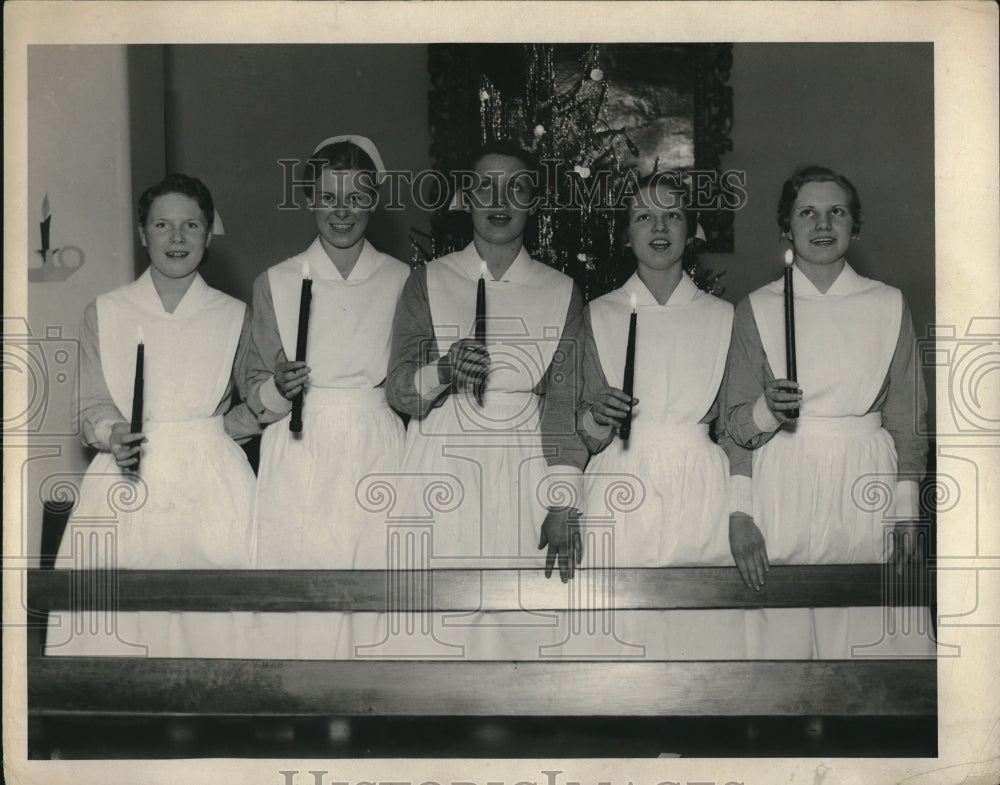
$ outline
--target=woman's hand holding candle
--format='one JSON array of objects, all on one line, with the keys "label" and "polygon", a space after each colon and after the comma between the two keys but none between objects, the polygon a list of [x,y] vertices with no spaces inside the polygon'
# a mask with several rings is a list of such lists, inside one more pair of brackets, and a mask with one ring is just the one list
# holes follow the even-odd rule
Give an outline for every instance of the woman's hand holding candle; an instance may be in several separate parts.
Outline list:
[{"label": "woman's hand holding candle", "polygon": [[630,408],[636,406],[639,402],[637,398],[631,397],[617,387],[606,386],[598,394],[591,410],[594,420],[598,425],[619,427],[629,414]]},{"label": "woman's hand holding candle", "polygon": [[770,566],[766,551],[766,545],[763,535],[750,516],[744,513],[731,513],[729,523],[729,536],[731,552],[741,577],[748,588],[758,591],[765,585],[765,574],[769,572]]},{"label": "woman's hand holding candle", "polygon": [[444,384],[450,384],[455,390],[473,390],[477,382],[485,380],[490,368],[490,357],[488,351],[484,345],[471,338],[465,338],[456,342],[450,347],[449,352],[438,361],[439,381]]},{"label": "woman's hand holding candle", "polygon": [[304,361],[288,361],[277,363],[274,374],[275,384],[280,394],[288,400],[292,400],[308,386],[310,370]]},{"label": "woman's hand holding candle", "polygon": [[142,432],[131,433],[131,423],[124,421],[113,424],[109,438],[109,449],[120,469],[127,470],[134,469],[138,462],[141,444],[148,441]]},{"label": "woman's hand holding candle", "polygon": [[775,379],[768,384],[764,392],[765,401],[769,409],[780,424],[790,422],[796,419],[800,401],[802,400],[802,392],[797,382],[786,379]]}]

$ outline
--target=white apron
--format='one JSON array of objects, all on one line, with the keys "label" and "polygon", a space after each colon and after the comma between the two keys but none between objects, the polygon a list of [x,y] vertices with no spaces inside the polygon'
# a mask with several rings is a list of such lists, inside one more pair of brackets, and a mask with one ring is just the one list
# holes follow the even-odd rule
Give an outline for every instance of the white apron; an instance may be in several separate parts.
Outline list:
[{"label": "white apron", "polygon": [[[409,424],[400,495],[413,519],[429,523],[433,567],[521,567],[541,570],[545,552],[538,550],[539,531],[548,506],[538,495],[548,471],[540,433],[540,399],[534,392],[547,373],[562,333],[572,293],[572,279],[533,260],[523,248],[499,282],[486,275],[486,332],[491,364],[482,409],[468,392],[450,393],[441,406]],[[536,657],[539,645],[552,643],[556,620],[553,614],[511,613],[435,615],[434,634],[466,659],[500,659]],[[454,341],[473,335],[477,286],[482,262],[472,243],[464,249],[427,264],[429,304],[439,353],[446,354]]]},{"label": "white apron", "polygon": [[[225,434],[222,416],[213,416],[229,384],[245,311],[244,304],[207,286],[198,275],[173,313],[165,312],[148,271],[135,282],[96,299],[102,371],[114,404],[127,417],[131,417],[137,331],[141,327],[145,343],[143,431],[148,441],[143,445],[138,479],[121,473],[110,453],[100,452],[93,460],[82,483],[79,503],[72,514],[58,554],[61,559],[72,559],[75,570],[112,565],[129,569],[245,569],[252,566],[253,473],[242,450]],[[70,623],[89,627],[90,633],[68,636],[69,628],[49,629],[48,654],[147,654],[151,656],[242,656],[242,636],[249,614],[213,613],[120,612],[114,619],[99,613],[70,615]]]},{"label": "white apron", "polygon": [[[886,378],[899,336],[902,304],[899,290],[860,276],[848,265],[824,295],[795,267],[793,274],[798,380],[803,393],[798,422],[781,429],[753,455],[753,515],[764,536],[771,564],[871,563],[885,561],[893,510],[873,512],[857,501],[858,485],[876,474],[895,485],[896,449],[877,412],[868,413]],[[863,655],[865,647],[877,647],[882,657],[893,652],[892,642],[886,640],[882,607],[837,609],[775,609],[747,612],[747,631],[750,658],[802,658],[841,659]],[[752,293],[749,298],[771,371],[776,378],[785,378],[783,283],[780,279]],[[911,653],[912,644],[900,637],[899,654]]]},{"label": "white apron", "polygon": [[[609,385],[621,388],[631,310],[630,295],[637,296],[637,319],[634,394],[638,399],[627,448],[617,437],[590,461],[585,476],[586,501],[585,512],[589,548],[585,548],[585,562],[599,567],[603,549],[597,549],[594,534],[609,535],[613,544],[606,567],[727,566],[732,562],[728,543],[729,463],[724,451],[710,439],[708,424],[700,424],[715,402],[725,367],[733,318],[733,306],[699,290],[685,274],[665,305],[660,305],[635,273],[623,287],[590,303],[591,324],[602,367]],[[726,659],[746,656],[741,611],[614,611],[614,630],[619,641],[643,646],[648,659]]]},{"label": "white apron", "polygon": [[[398,296],[409,274],[408,266],[374,249],[367,241],[349,277],[344,280],[317,238],[306,251],[268,270],[276,323],[286,357],[295,358],[303,262],[308,265],[313,283],[306,362],[311,369],[310,384],[304,396],[302,434],[291,434],[287,417],[267,426],[262,438],[257,497],[258,567],[265,569],[385,569],[385,516],[367,508],[357,500],[357,487],[367,475],[397,472],[404,439],[403,423],[386,401],[383,387],[388,361],[392,320]],[[349,658],[356,642],[351,639],[356,625],[373,624],[376,614],[308,613],[258,614],[258,657]]]}]

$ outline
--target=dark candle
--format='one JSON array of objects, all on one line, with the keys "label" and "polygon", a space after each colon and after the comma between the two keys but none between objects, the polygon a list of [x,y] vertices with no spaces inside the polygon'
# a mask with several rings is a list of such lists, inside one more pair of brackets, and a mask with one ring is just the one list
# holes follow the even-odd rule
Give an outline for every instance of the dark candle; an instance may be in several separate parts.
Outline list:
[{"label": "dark candle", "polygon": [[[303,262],[302,271],[303,276],[301,285],[300,300],[295,360],[304,362],[306,358],[308,326],[310,312],[312,280],[309,274],[309,268],[307,263]],[[293,399],[291,416],[289,426],[291,433],[299,433],[303,430],[302,414],[304,389]]]},{"label": "dark candle", "polygon": [[[633,395],[633,391],[637,324],[636,299],[635,295],[631,295],[631,301],[632,309],[630,317],[625,363],[623,384],[622,388],[624,393],[631,399]],[[632,418],[631,401],[629,411],[619,428],[619,435],[623,442],[627,442],[630,436]]]},{"label": "dark candle", "polygon": [[474,331],[474,337],[477,342],[485,343],[486,339],[485,321],[486,315],[486,296],[485,285],[486,265],[483,261],[481,268],[481,275],[478,281],[477,286],[476,309]]},{"label": "dark candle", "polygon": [[42,205],[42,219],[40,223],[41,244],[40,253],[43,258],[43,262],[45,261],[50,247],[50,237],[51,215],[47,194],[44,195]]},{"label": "dark candle", "polygon": [[[132,409],[130,428],[130,433],[142,433],[142,422],[144,387],[144,343],[142,330],[140,326],[137,331],[137,344]],[[134,471],[138,472],[140,463],[140,455],[137,455]]]},{"label": "dark candle", "polygon": [[[486,303],[485,276],[487,272],[487,263],[481,262],[481,275],[477,285],[476,307],[474,327],[474,339],[478,342],[485,345],[486,339],[486,330],[485,326],[486,314]],[[482,407],[485,382],[485,376],[475,383],[473,392],[477,403]]]},{"label": "dark candle", "polygon": [[50,245],[50,232],[51,216],[47,216],[40,224],[41,240],[41,245],[40,252],[43,258],[47,256]]},{"label": "dark candle", "polygon": [[[785,255],[784,282],[785,347],[786,351],[786,378],[792,381],[797,381],[795,334],[794,311],[793,273],[794,253],[790,248]],[[798,417],[798,407],[787,412],[788,416],[794,418]]]}]

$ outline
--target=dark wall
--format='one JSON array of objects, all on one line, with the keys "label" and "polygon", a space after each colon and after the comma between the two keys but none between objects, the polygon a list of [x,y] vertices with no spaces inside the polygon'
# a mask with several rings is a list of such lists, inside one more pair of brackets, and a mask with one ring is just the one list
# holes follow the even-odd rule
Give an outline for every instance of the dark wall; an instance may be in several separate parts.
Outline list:
[{"label": "dark wall", "polygon": [[[782,181],[802,162],[824,163],[844,172],[859,187],[866,222],[849,258],[860,272],[900,287],[909,300],[919,332],[933,320],[934,251],[933,49],[931,44],[736,44],[731,80],[734,96],[733,152],[724,157],[724,167],[746,171],[749,202],[735,217],[736,252],[705,257],[706,264],[725,272],[726,298],[735,301],[780,272],[782,252],[774,212]],[[389,168],[423,168],[429,165],[427,48],[415,45],[193,45],[163,47],[163,88],[166,92],[166,167],[202,176],[214,193],[227,235],[215,240],[205,274],[214,284],[245,298],[255,274],[302,249],[315,234],[306,211],[282,211],[282,173],[278,159],[307,157],[316,142],[335,133],[356,132],[375,139]],[[379,212],[372,221],[369,237],[383,250],[407,261],[410,255],[409,228],[427,228],[427,215],[409,204],[405,212]]]},{"label": "dark wall", "polygon": [[[279,158],[307,158],[319,141],[345,132],[370,136],[378,146],[388,169],[425,168],[429,165],[428,97],[429,84],[425,45],[189,45],[164,47],[164,86],[166,93],[166,167],[201,177],[212,191],[227,234],[214,240],[203,273],[209,283],[243,299],[249,299],[253,279],[266,268],[304,249],[315,236],[315,226],[306,209],[278,210],[283,200],[283,177]],[[379,211],[369,226],[368,238],[381,250],[408,262],[410,255],[409,228],[427,229],[427,216],[408,203],[408,210],[397,212]],[[295,195],[304,206],[301,189]]]},{"label": "dark wall", "polygon": [[735,217],[735,255],[707,255],[705,261],[716,270],[725,269],[726,298],[735,301],[780,274],[784,244],[780,243],[775,214],[781,186],[797,165],[814,161],[843,172],[858,187],[865,217],[860,240],[854,243],[849,259],[862,275],[882,280],[901,289],[909,301],[919,335],[934,316],[934,217],[933,48],[931,44],[739,44],[735,44],[731,84],[734,96],[733,152],[723,158],[724,167],[746,171],[749,202]]},{"label": "dark wall", "polygon": [[[132,196],[130,201],[129,220],[133,225],[137,225],[137,205],[142,192],[168,172],[166,161],[166,125],[164,91],[164,45],[131,45],[127,48],[130,154]],[[133,230],[135,276],[141,275],[148,265],[148,258],[137,231]]]}]

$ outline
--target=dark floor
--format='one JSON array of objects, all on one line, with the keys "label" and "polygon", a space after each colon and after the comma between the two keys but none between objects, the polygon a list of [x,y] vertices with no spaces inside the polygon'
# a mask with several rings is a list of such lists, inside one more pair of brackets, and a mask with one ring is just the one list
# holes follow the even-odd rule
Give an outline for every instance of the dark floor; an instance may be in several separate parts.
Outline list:
[{"label": "dark floor", "polygon": [[935,757],[937,753],[936,720],[907,718],[632,718],[546,717],[514,718],[301,718],[293,720],[282,718],[48,718],[32,720],[29,735],[29,755],[32,759],[195,758],[201,757],[296,758],[432,757],[439,758],[642,758],[668,754],[686,757]]}]

